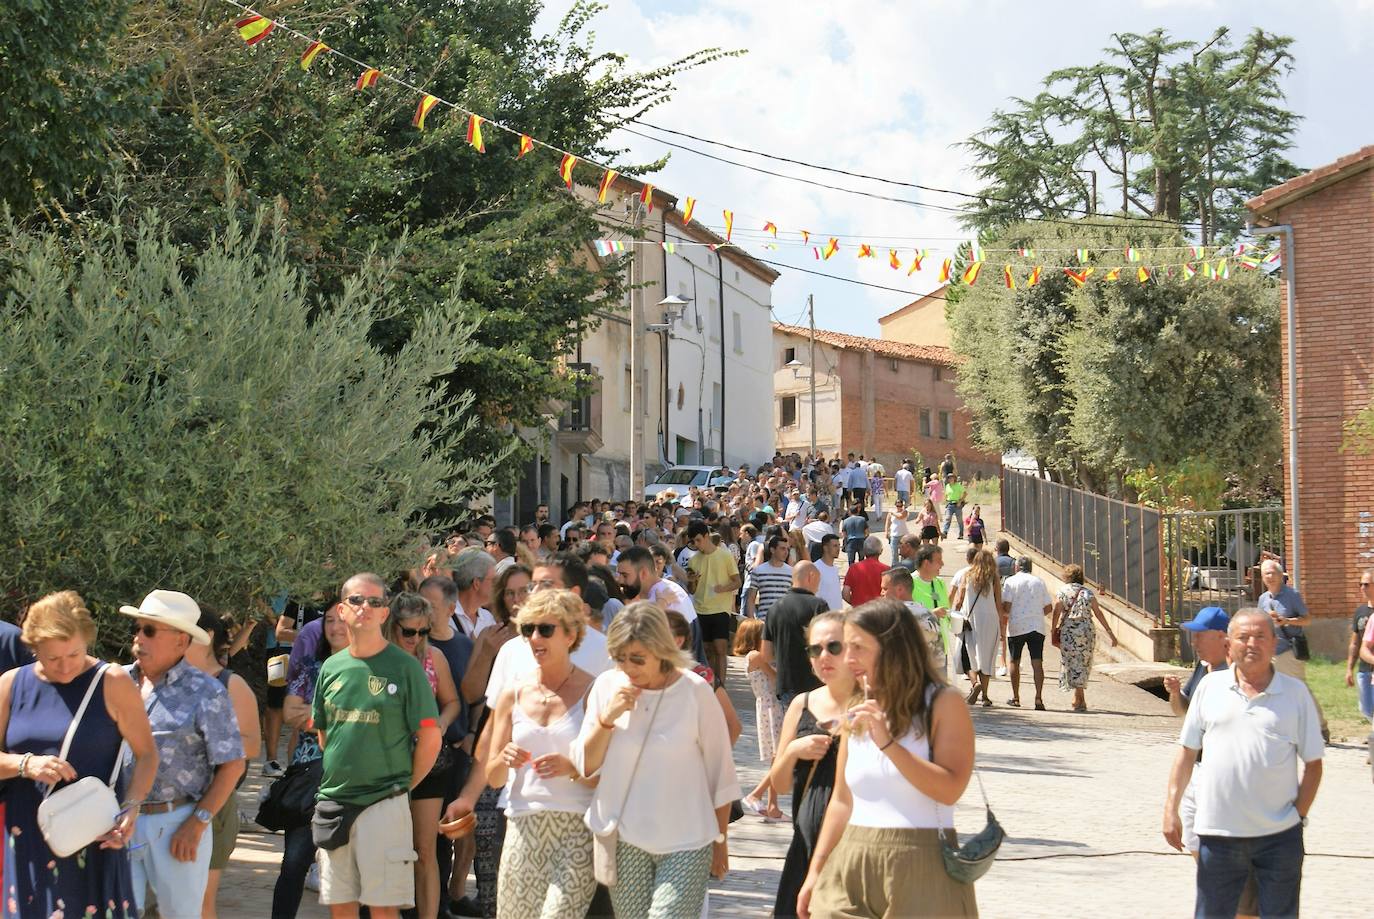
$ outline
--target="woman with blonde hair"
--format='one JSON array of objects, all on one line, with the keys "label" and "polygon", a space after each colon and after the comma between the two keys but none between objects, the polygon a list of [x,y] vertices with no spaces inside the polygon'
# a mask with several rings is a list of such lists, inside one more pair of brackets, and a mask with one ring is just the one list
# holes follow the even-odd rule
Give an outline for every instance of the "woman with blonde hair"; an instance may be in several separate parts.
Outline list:
[{"label": "woman with blonde hair", "polygon": [[[633,602],[614,619],[607,634],[607,650],[617,666],[594,680],[579,738],[573,748],[573,759],[581,775],[600,778],[586,820],[593,834],[602,837],[614,834],[615,885],[610,888],[615,915],[696,918],[702,911],[708,876],[722,877],[728,870],[727,830],[731,803],[740,797],[725,720],[710,685],[691,670],[692,658],[676,645],[663,610],[650,602]],[[672,820],[665,819],[665,802],[671,802]]]},{"label": "woman with blonde hair", "polygon": [[[4,741],[0,759],[0,779],[8,780],[4,864],[5,891],[0,900],[0,914],[7,919],[105,913],[111,902],[128,912],[135,899],[126,845],[133,835],[140,808],[155,781],[159,757],[138,687],[123,668],[105,664],[87,652],[96,639],[97,627],[79,594],[70,590],[47,595],[29,607],[21,632],[22,640],[34,654],[35,662],[0,675],[0,736]],[[51,790],[90,776],[109,783],[126,743],[133,755],[133,771],[123,770],[128,782],[116,781],[114,790],[122,808],[114,827],[98,841],[62,859],[51,851],[36,820],[39,806]],[[84,698],[89,699],[64,754],[62,747]]]},{"label": "woman with blonde hair", "polygon": [[966,700],[970,704],[976,702],[980,693],[985,707],[993,705],[988,694],[989,683],[996,670],[997,656],[1001,625],[1000,614],[1002,599],[1000,587],[1001,580],[993,553],[987,550],[976,550],[961,586],[960,614],[971,626],[972,634],[965,639],[970,659],[977,681]]},{"label": "woman with blonde hair", "polygon": [[570,757],[583,721],[586,699],[593,677],[573,664],[570,655],[580,644],[587,628],[580,598],[571,591],[558,589],[539,592],[521,607],[515,619],[523,640],[529,643],[538,668],[528,679],[502,692],[493,711],[491,752],[484,768],[490,787],[506,787],[508,801],[505,811],[508,820],[498,877],[497,919],[583,919],[595,891],[591,835],[583,821],[597,781],[582,776]]},{"label": "woman with blonde hair", "polygon": [[953,809],[971,777],[974,764],[974,731],[968,708],[934,668],[922,631],[904,603],[883,597],[848,611],[844,626],[844,661],[858,684],[839,740],[834,787],[806,877],[797,898],[798,917],[977,917],[974,886],[953,880],[945,871],[940,837],[949,837]]},{"label": "woman with blonde hair", "polygon": [[[447,659],[441,651],[429,645],[431,606],[421,594],[406,592],[392,597],[389,615],[383,624],[383,634],[386,639],[412,655],[421,663],[439,709],[438,727],[441,737],[461,712],[456,686]],[[439,878],[436,848],[439,818],[444,796],[451,783],[451,773],[458,765],[446,746],[441,746],[439,755],[429,773],[409,792],[415,852],[415,902],[418,919],[436,919],[439,906]]]}]

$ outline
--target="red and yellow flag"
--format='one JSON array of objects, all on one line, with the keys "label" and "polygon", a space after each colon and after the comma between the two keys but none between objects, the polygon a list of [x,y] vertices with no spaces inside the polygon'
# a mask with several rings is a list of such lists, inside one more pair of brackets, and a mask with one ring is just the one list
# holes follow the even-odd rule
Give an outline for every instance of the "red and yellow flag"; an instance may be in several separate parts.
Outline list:
[{"label": "red and yellow flag", "polygon": [[1105,276],[1105,280],[1109,282],[1114,282],[1119,280],[1121,268],[1117,267],[1109,270]]},{"label": "red and yellow flag", "polygon": [[774,238],[776,238],[778,234],[778,229],[775,223],[771,221],[767,221],[763,226],[763,230],[771,233]]},{"label": "red and yellow flag", "polygon": [[326,52],[331,49],[322,42],[317,40],[310,43],[300,60],[300,65],[303,70],[308,70],[315,59],[321,52]]},{"label": "red and yellow flag", "polygon": [[1012,272],[1012,266],[1008,263],[1004,268],[1004,285],[1009,289],[1015,289],[1015,283]]},{"label": "red and yellow flag", "polygon": [[373,68],[368,68],[362,72],[355,83],[355,90],[361,90],[370,88],[375,85],[380,75],[380,70]]},{"label": "red and yellow flag", "polygon": [[687,224],[691,222],[696,203],[696,199],[693,197],[686,198],[683,213],[683,222]]},{"label": "red and yellow flag", "polygon": [[517,159],[521,158],[533,149],[533,141],[531,137],[527,135],[521,134],[519,140],[519,150],[517,155]]},{"label": "red and yellow flag", "polygon": [[917,271],[921,270],[922,264],[924,260],[929,254],[929,250],[925,249],[921,249],[914,252],[912,265],[908,271],[908,277]]},{"label": "red and yellow flag", "polygon": [[831,237],[822,251],[823,258],[827,260],[838,252],[839,246],[837,238]]},{"label": "red and yellow flag", "polygon": [[260,15],[251,15],[237,22],[236,27],[238,33],[248,46],[252,46],[265,39],[275,27],[275,22]]},{"label": "red and yellow flag", "polygon": [[804,245],[809,243],[810,232],[804,229],[800,231],[802,236]]},{"label": "red and yellow flag", "polygon": [[861,243],[858,251],[857,258],[870,258],[875,257],[871,246],[865,243]]},{"label": "red and yellow flag", "polygon": [[474,114],[469,114],[467,128],[466,137],[468,144],[481,153],[485,153],[485,146],[481,127],[485,119],[481,116]]},{"label": "red and yellow flag", "polygon": [[1089,267],[1077,271],[1067,268],[1063,269],[1066,275],[1079,287],[1083,286],[1093,272],[1093,268]]},{"label": "red and yellow flag", "polygon": [[614,180],[618,175],[617,170],[609,169],[604,174],[598,190],[598,203],[602,204],[606,203],[606,198]]},{"label": "red and yellow flag", "polygon": [[967,266],[962,276],[962,280],[964,284],[971,286],[976,283],[983,264],[981,260],[973,262]]},{"label": "red and yellow flag", "polygon": [[1150,270],[1142,265],[1137,267],[1137,278],[1141,283],[1148,281],[1151,275]]},{"label": "red and yellow flag", "polygon": [[559,173],[567,188],[572,191],[573,183],[573,171],[579,159],[571,154],[564,154],[560,160]]},{"label": "red and yellow flag", "polygon": [[420,101],[413,118],[412,125],[422,131],[425,129],[425,121],[429,113],[439,100],[433,95],[426,94]]},{"label": "red and yellow flag", "polygon": [[653,207],[653,193],[655,186],[651,184],[645,184],[640,195],[641,204],[645,205],[648,213],[652,213]]},{"label": "red and yellow flag", "polygon": [[942,283],[948,282],[951,277],[951,271],[952,259],[947,258],[943,260],[938,280]]},{"label": "red and yellow flag", "polygon": [[725,234],[727,241],[731,240],[734,216],[731,210],[725,209],[727,210],[723,210],[723,214],[725,225]]},{"label": "red and yellow flag", "polygon": [[1037,285],[1040,281],[1042,272],[1042,268],[1038,266],[1033,268],[1029,275],[1025,284],[1026,287],[1032,287]]},{"label": "red and yellow flag", "polygon": [[895,249],[889,249],[889,261],[890,267],[894,270],[899,270],[902,266]]}]

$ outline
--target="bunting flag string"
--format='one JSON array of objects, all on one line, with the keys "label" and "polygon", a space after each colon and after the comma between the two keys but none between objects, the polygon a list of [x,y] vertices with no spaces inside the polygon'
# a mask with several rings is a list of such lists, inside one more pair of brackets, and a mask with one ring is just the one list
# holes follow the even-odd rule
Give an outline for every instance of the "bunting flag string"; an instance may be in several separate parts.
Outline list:
[{"label": "bunting flag string", "polygon": [[692,220],[692,216],[695,208],[696,200],[694,197],[686,197],[683,209],[683,215],[682,219],[684,223],[690,223]]},{"label": "bunting flag string", "polygon": [[952,259],[947,258],[943,260],[938,279],[940,283],[948,283],[951,277],[951,269]]},{"label": "bunting flag string", "polygon": [[276,25],[274,21],[257,14],[253,14],[237,22],[235,27],[238,33],[248,46],[253,46],[264,40],[274,29]]},{"label": "bunting flag string", "polygon": [[374,68],[366,68],[360,75],[355,83],[355,90],[361,90],[370,88],[374,86],[381,74],[379,70]]},{"label": "bunting flag string", "polygon": [[425,122],[429,113],[438,102],[437,97],[426,94],[420,101],[418,105],[411,125],[422,131],[425,129]]},{"label": "bunting flag string", "polygon": [[825,260],[827,260],[837,253],[839,249],[839,244],[837,238],[831,237],[825,246],[822,254]]},{"label": "bunting flag string", "polygon": [[763,231],[767,232],[771,232],[772,236],[776,239],[778,234],[778,229],[776,224],[771,221],[767,221],[763,226]]},{"label": "bunting flag string", "polygon": [[656,187],[652,184],[645,183],[641,191],[640,199],[641,203],[647,207],[647,213],[652,213],[653,209],[653,192]]},{"label": "bunting flag string", "polygon": [[1118,266],[1107,271],[1105,277],[1105,281],[1114,282],[1119,280],[1121,270]]},{"label": "bunting flag string", "polygon": [[981,271],[983,263],[982,261],[975,261],[970,263],[963,273],[962,278],[963,283],[969,286],[975,284]]},{"label": "bunting flag string", "polygon": [[300,59],[300,65],[302,70],[308,71],[311,65],[320,52],[329,50],[328,46],[321,41],[317,40],[311,43]]},{"label": "bunting flag string", "polygon": [[533,149],[533,142],[532,138],[525,134],[521,134],[519,140],[519,150],[517,155],[517,159],[522,158]]},{"label": "bunting flag string", "polygon": [[734,216],[733,211],[727,209],[723,211],[725,223],[725,237],[727,241],[732,240]]},{"label": "bunting flag string", "polygon": [[481,127],[485,119],[478,115],[470,114],[468,117],[468,122],[466,138],[469,145],[475,149],[480,153],[486,153]]},{"label": "bunting flag string", "polygon": [[871,245],[865,243],[860,245],[857,256],[859,258],[871,258],[875,256]]},{"label": "bunting flag string", "polygon": [[1004,268],[1003,274],[1005,287],[1009,289],[1015,289],[1015,283],[1011,264],[1007,264]]},{"label": "bunting flag string", "polygon": [[1040,282],[1042,271],[1040,267],[1034,267],[1028,276],[1025,287],[1034,287]]},{"label": "bunting flag string", "polygon": [[902,265],[895,249],[889,249],[889,261],[890,267],[894,270],[901,270]]},{"label": "bunting flag string", "polygon": [[619,174],[614,170],[607,170],[603,176],[599,186],[597,199],[599,204],[605,204],[608,192],[615,178]]},{"label": "bunting flag string", "polygon": [[572,191],[573,185],[573,172],[578,161],[577,157],[570,153],[565,153],[560,160],[559,173],[567,188]]}]

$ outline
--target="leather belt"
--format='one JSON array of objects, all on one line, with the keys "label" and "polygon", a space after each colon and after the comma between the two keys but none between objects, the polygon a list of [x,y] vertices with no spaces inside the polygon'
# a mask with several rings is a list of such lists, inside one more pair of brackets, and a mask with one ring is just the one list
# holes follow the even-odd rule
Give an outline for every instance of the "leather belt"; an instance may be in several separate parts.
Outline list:
[{"label": "leather belt", "polygon": [[145,802],[140,808],[140,813],[145,815],[150,814],[163,814],[168,813],[182,806],[192,804],[192,800],[188,798],[178,799],[168,802]]}]

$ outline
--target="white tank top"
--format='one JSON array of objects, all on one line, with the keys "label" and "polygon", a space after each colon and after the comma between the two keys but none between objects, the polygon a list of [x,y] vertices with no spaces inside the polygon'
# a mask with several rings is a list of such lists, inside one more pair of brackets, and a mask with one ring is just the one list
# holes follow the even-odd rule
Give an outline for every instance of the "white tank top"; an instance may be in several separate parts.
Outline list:
[{"label": "white tank top", "polygon": [[[573,781],[566,774],[545,780],[528,764],[508,772],[506,816],[511,817],[535,811],[552,811],[582,814],[586,812],[594,794],[594,789]],[[519,702],[518,689],[512,711],[512,742],[531,754],[531,760],[550,753],[558,753],[568,757],[582,727],[584,702],[580,700],[561,717],[547,726],[541,726],[524,712]]]},{"label": "white tank top", "polygon": [[[869,735],[849,737],[845,775],[853,800],[850,824],[857,826],[880,828],[939,828],[936,802],[921,792],[902,775],[884,752],[880,751]],[[920,759],[929,760],[929,745],[927,736],[916,737],[912,728],[895,742]]]}]

